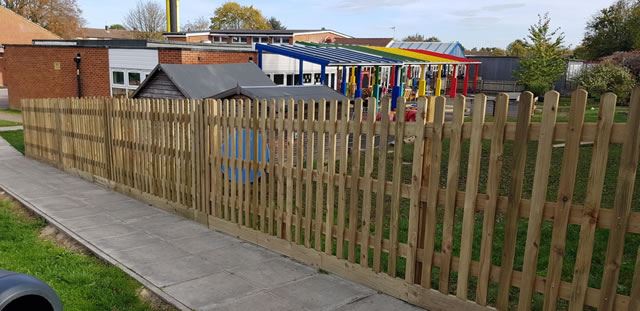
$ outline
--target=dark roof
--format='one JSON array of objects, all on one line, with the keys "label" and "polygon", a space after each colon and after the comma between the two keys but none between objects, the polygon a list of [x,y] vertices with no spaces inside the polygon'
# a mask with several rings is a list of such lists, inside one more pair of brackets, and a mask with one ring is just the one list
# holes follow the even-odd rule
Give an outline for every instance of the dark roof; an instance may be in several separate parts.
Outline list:
[{"label": "dark roof", "polygon": [[92,28],[82,28],[79,34],[79,37],[86,38],[114,39],[135,39],[138,32],[134,31],[117,29]]},{"label": "dark roof", "polygon": [[237,86],[274,86],[275,84],[253,63],[240,63],[238,64],[193,65],[191,64],[159,64],[145,80],[132,96],[134,97],[140,92],[156,73],[160,71],[164,72],[173,83],[186,98],[197,99],[208,98]]},{"label": "dark roof", "polygon": [[348,100],[347,97],[324,85],[310,85],[308,86],[237,86],[212,96],[212,98],[220,99],[235,95],[243,95],[252,98],[263,99],[282,98],[298,100],[318,100],[322,99],[344,101]]},{"label": "dark roof", "polygon": [[380,46],[385,47],[394,40],[391,38],[340,38],[336,38],[334,43],[338,44],[355,45]]}]

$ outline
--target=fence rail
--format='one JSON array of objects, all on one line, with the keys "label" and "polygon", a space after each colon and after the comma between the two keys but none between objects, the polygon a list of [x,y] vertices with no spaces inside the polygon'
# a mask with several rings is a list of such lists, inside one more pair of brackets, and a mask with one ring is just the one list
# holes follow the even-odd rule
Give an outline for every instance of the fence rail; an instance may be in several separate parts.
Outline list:
[{"label": "fence rail", "polygon": [[[595,122],[585,122],[588,94],[582,90],[573,92],[567,122],[557,122],[559,93],[546,93],[540,122],[531,122],[532,93],[521,94],[516,120],[508,118],[509,98],[504,93],[497,97],[495,117],[485,116],[486,96],[475,95],[471,114],[465,122],[466,98],[420,97],[414,107],[399,102],[398,111],[390,112],[390,99],[347,102],[275,100],[271,101],[215,100],[142,100],[103,98],[27,100],[23,102],[26,154],[101,182],[208,225],[429,309],[469,308],[527,309],[640,309],[640,235],[640,216],[636,176],[640,143],[640,88],[634,91],[625,123],[614,123],[616,96],[610,93],[602,97]],[[414,113],[416,121],[404,117]],[[454,110],[446,116],[449,105]]]}]

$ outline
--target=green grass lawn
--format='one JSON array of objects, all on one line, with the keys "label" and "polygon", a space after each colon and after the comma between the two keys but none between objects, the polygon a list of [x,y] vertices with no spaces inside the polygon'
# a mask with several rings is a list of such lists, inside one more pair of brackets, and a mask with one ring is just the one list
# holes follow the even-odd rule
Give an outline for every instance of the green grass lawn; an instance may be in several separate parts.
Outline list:
[{"label": "green grass lawn", "polygon": [[1,120],[0,118],[0,127],[6,127],[22,125],[20,123],[6,120]]},{"label": "green grass lawn", "polygon": [[141,285],[117,268],[101,261],[96,258],[62,248],[52,242],[39,238],[40,231],[45,225],[44,221],[29,215],[13,202],[5,197],[0,196],[0,268],[8,270],[33,275],[50,285],[60,295],[65,310],[76,310],[80,311],[91,310],[153,310],[152,306],[138,298],[137,293]]},{"label": "green grass lawn", "polygon": [[14,131],[0,132],[0,136],[4,139],[17,150],[23,154],[24,154],[25,150],[24,141],[24,132],[21,130],[17,130],[19,131]]}]

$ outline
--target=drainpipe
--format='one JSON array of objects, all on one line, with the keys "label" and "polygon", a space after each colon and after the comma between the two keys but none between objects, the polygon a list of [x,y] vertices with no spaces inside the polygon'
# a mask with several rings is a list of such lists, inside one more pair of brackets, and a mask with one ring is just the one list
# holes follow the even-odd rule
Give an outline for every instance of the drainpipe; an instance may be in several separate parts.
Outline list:
[{"label": "drainpipe", "polygon": [[82,97],[82,87],[80,71],[81,57],[80,53],[76,53],[78,54],[74,57],[74,61],[76,65],[76,71],[77,91],[77,95],[79,98]]}]

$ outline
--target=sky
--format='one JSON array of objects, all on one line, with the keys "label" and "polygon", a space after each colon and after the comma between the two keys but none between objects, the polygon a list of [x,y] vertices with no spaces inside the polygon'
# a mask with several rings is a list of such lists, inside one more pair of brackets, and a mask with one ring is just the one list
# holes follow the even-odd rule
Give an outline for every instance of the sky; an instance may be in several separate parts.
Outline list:
[{"label": "sky", "polygon": [[[411,34],[419,33],[429,36],[435,36],[446,42],[458,41],[469,49],[473,47],[496,47],[505,48],[512,40],[525,38],[529,26],[537,21],[537,15],[549,12],[553,27],[558,27],[565,33],[567,45],[574,47],[579,44],[584,34],[586,24],[599,10],[612,4],[615,0],[510,0],[496,1],[458,0],[454,2],[426,0],[290,0],[246,1],[236,1],[244,5],[252,5],[262,11],[265,16],[274,16],[290,29],[318,29],[323,27],[341,32],[355,37],[394,37],[398,39]],[[125,15],[136,4],[136,0],[78,0],[88,27],[103,27],[110,24],[121,23]],[[212,17],[214,9],[226,1],[220,0],[180,0],[180,17],[182,25],[189,20],[194,20],[201,16]],[[165,0],[155,0],[164,7]]]}]

